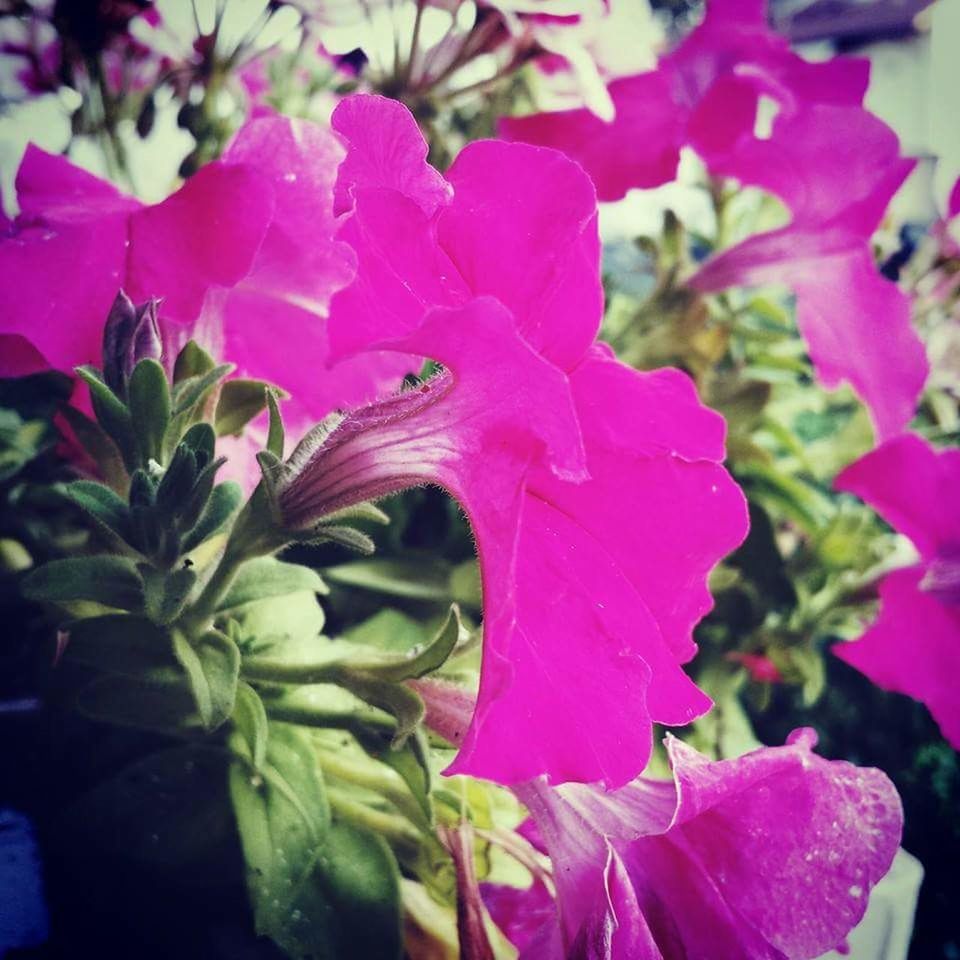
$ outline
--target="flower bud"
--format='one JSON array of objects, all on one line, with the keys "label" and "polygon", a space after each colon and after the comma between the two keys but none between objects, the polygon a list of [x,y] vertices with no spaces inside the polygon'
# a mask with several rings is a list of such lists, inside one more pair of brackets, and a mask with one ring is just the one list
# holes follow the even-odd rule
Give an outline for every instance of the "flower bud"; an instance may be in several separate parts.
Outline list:
[{"label": "flower bud", "polygon": [[103,371],[105,383],[119,396],[125,398],[129,379],[137,362],[146,358],[161,360],[163,348],[157,315],[159,300],[151,299],[136,307],[127,295],[120,289],[112,306],[105,325],[103,339]]}]

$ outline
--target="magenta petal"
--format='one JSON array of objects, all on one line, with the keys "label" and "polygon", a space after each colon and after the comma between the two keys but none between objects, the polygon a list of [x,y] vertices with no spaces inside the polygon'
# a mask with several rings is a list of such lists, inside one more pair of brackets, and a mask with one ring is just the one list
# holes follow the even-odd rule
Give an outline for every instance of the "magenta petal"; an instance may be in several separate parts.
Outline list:
[{"label": "magenta petal", "polygon": [[896,791],[883,772],[819,758],[810,751],[816,740],[811,731],[795,732],[785,748],[763,748],[738,759],[713,763],[676,739],[667,739],[678,790],[678,805],[671,831],[714,879],[736,916],[787,956],[814,957],[838,944],[863,916],[869,891],[889,868],[898,846],[903,812]]},{"label": "magenta petal", "polygon": [[192,324],[198,319],[206,293],[212,285],[232,286],[246,276],[261,245],[274,210],[273,194],[268,182],[251,168],[216,163],[203,168],[162,204],[138,210],[130,219],[130,259],[125,289],[135,302],[151,297],[163,297],[162,316],[182,325]]},{"label": "magenta petal", "polygon": [[542,355],[562,369],[569,369],[581,358],[595,338],[602,315],[603,299],[599,268],[600,256],[595,190],[578,166],[557,152],[519,144],[485,141],[470,144],[461,152],[447,174],[455,193],[452,201],[439,217],[437,232],[439,242],[474,295],[493,295],[515,315],[521,334]]},{"label": "magenta petal", "polygon": [[103,325],[118,288],[122,285],[126,252],[127,224],[124,214],[113,214],[100,218],[59,222],[17,223],[10,236],[0,241],[0,333],[24,337],[51,367],[70,373],[77,364],[99,361]]},{"label": "magenta petal", "polygon": [[[506,625],[487,621],[484,670],[475,718],[452,769],[511,783],[547,771],[553,780],[603,781],[620,786],[644,768],[651,748],[651,720],[681,725],[707,711],[710,701],[679,668],[694,652],[691,627],[712,605],[705,581],[708,571],[745,536],[747,525],[744,497],[717,461],[723,457],[723,419],[699,405],[689,379],[674,370],[642,375],[597,351],[571,377],[592,479],[578,484],[564,483],[540,470],[533,473],[521,515],[514,586],[490,584],[492,591],[516,593],[516,604]],[[508,749],[503,740],[522,723],[531,733],[523,754]],[[485,544],[478,530],[481,557]]]},{"label": "magenta petal", "polygon": [[912,541],[925,559],[931,559],[940,547],[960,545],[960,511],[955,508],[957,492],[960,488],[960,450],[937,451],[927,442],[915,434],[906,434],[887,442],[856,461],[839,474],[834,485],[836,489],[855,494],[868,503],[889,523]]},{"label": "magenta petal", "polygon": [[[352,280],[354,264],[353,252],[345,245],[334,241],[337,224],[333,211],[333,187],[344,150],[332,134],[321,125],[274,115],[249,122],[240,131],[223,158],[227,165],[244,165],[269,181],[269,192],[274,198],[271,222],[250,273],[243,281],[243,287],[301,307],[325,317],[332,294]],[[251,204],[250,190],[258,190],[257,183],[238,185],[234,201],[243,198],[243,206]],[[251,236],[255,233],[250,224],[244,228]]]},{"label": "magenta petal", "polygon": [[17,203],[23,218],[39,216],[60,222],[98,218],[110,213],[129,212],[137,209],[142,205],[136,199],[124,195],[109,183],[74,165],[64,156],[50,154],[30,143],[25,152],[16,176]]},{"label": "magenta petal", "polygon": [[654,187],[672,180],[675,176],[684,137],[685,114],[672,101],[670,80],[664,73],[655,71],[613,81],[608,88],[616,110],[615,119],[607,124],[589,110],[581,109],[502,119],[497,129],[502,137],[558,149],[578,162],[594,180],[599,200],[612,201],[622,198],[632,187]]},{"label": "magenta petal", "polygon": [[635,957],[709,957],[713,960],[782,960],[786,957],[813,958],[837,945],[863,916],[870,890],[888,870],[899,844],[903,813],[895,789],[883,772],[819,758],[810,751],[816,739],[810,730],[795,732],[783,748],[762,748],[737,759],[713,762],[677,739],[666,739],[675,783],[639,779],[612,794],[584,784],[550,788],[541,780],[515,788],[540,828],[554,867],[560,924],[569,945],[587,937],[613,915],[625,917]]},{"label": "magenta petal", "polygon": [[[733,285],[784,284],[797,295],[797,321],[820,379],[829,388],[848,381],[870,410],[880,440],[896,435],[911,419],[929,370],[923,345],[912,326],[909,301],[895,284],[878,274],[866,242],[847,250],[830,250],[837,238],[826,232],[819,237],[790,229],[755,236],[715,257],[690,280],[700,290],[719,290]],[[820,252],[810,248],[820,244]]]},{"label": "magenta petal", "polygon": [[877,620],[858,640],[833,646],[831,651],[841,659],[858,669],[883,689],[905,694],[923,702],[939,725],[944,737],[955,749],[960,749],[960,701],[957,696],[956,684],[960,671],[960,607],[943,603],[922,589],[921,584],[925,572],[922,567],[916,566],[891,572],[881,582],[879,590],[881,606]]},{"label": "magenta petal", "polygon": [[409,111],[397,101],[380,96],[356,95],[344,99],[333,112],[330,124],[347,141],[349,148],[346,160],[340,168],[336,187],[335,212],[339,215],[353,207],[353,196],[357,190],[382,187],[396,190],[415,203],[429,216],[450,199],[450,189],[439,172],[426,162],[427,145]]},{"label": "magenta petal", "polygon": [[359,191],[355,199],[355,209],[340,231],[339,239],[353,247],[357,257],[357,273],[354,282],[335,296],[331,304],[330,327],[331,359],[336,360],[399,338],[417,328],[426,311],[436,306],[452,306],[466,302],[470,295],[456,268],[438,244],[430,221],[415,202],[393,190],[372,189]]}]

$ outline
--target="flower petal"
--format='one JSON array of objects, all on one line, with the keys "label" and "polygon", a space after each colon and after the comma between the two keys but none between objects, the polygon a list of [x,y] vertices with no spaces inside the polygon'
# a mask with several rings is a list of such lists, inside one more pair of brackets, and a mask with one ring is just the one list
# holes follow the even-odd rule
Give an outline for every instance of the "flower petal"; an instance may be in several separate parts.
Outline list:
[{"label": "flower petal", "polygon": [[925,559],[931,559],[941,546],[960,545],[960,511],[951,508],[960,485],[960,450],[937,451],[927,442],[915,434],[905,434],[886,443],[857,460],[840,473],[834,484],[835,489],[855,494],[873,507],[889,523],[912,541]]},{"label": "flower petal", "polygon": [[880,612],[874,624],[856,641],[834,645],[831,649],[834,654],[863,673],[883,689],[905,694],[925,703],[940,727],[943,735],[954,748],[960,749],[960,705],[956,693],[956,679],[960,672],[960,607],[943,603],[920,587],[925,571],[919,565],[889,573],[880,584]]}]

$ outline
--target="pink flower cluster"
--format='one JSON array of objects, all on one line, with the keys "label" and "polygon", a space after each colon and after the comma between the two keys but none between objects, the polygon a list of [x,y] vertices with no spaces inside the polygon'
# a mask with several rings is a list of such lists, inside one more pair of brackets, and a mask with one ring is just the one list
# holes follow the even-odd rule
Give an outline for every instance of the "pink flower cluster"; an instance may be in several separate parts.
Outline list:
[{"label": "pink flower cluster", "polygon": [[[692,278],[693,286],[706,292],[738,285],[783,284],[796,294],[798,323],[819,376],[828,388],[847,380],[869,407],[880,440],[896,435],[911,419],[928,370],[922,344],[911,326],[908,300],[896,286],[877,273],[869,241],[894,193],[913,167],[913,161],[901,157],[895,133],[862,106],[870,66],[866,60],[840,58],[811,64],[790,51],[787,41],[767,28],[764,0],[709,0],[705,20],[652,71],[614,80],[607,87],[617,115],[606,123],[586,108],[503,120],[499,129],[508,138],[556,147],[576,159],[593,176],[601,200],[620,199],[630,187],[654,187],[674,179],[681,147],[692,146],[714,176],[730,177],[774,194],[788,207],[792,218],[788,226],[756,235],[711,258]],[[766,105],[776,110],[769,135],[759,129],[759,114]]]}]

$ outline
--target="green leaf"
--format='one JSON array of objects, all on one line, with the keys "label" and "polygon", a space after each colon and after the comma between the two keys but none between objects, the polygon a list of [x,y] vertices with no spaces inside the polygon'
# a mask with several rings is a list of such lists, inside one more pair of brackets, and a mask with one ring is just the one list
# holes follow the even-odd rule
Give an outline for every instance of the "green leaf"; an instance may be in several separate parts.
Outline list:
[{"label": "green leaf", "polygon": [[144,564],[139,569],[144,581],[145,610],[148,616],[155,622],[162,625],[169,625],[180,615],[197,580],[195,571],[187,567],[182,567],[171,572],[157,570]]},{"label": "green leaf", "polygon": [[361,560],[329,568],[324,572],[328,578],[343,584],[390,595],[413,599],[450,601],[449,565],[443,562],[429,561],[379,559],[375,560]]},{"label": "green leaf", "polygon": [[77,440],[98,466],[101,475],[110,488],[124,496],[129,486],[129,479],[121,452],[114,441],[101,426],[73,407],[65,404],[60,412],[75,435]]},{"label": "green leaf", "polygon": [[235,643],[220,631],[210,631],[193,644],[184,635],[177,631],[173,635],[173,647],[177,658],[187,673],[201,723],[208,732],[216,729],[231,715],[234,705],[239,675],[240,653]]},{"label": "green leaf", "polygon": [[85,687],[76,698],[75,706],[83,714],[98,721],[165,733],[198,731],[197,714],[190,686],[185,681],[180,668],[167,670],[154,670],[149,673],[132,676],[108,676],[97,680]]},{"label": "green leaf", "polygon": [[241,568],[230,589],[220,605],[220,610],[228,610],[250,602],[308,590],[325,595],[329,591],[319,574],[307,567],[277,560],[271,557],[261,557],[246,562]]},{"label": "green leaf", "polygon": [[127,407],[102,380],[99,374],[94,368],[87,366],[75,367],[75,372],[89,387],[94,411],[99,425],[116,444],[127,468],[131,470],[137,465],[137,444],[130,412]]},{"label": "green leaf", "polygon": [[202,422],[192,425],[183,436],[180,443],[192,451],[195,455],[199,469],[205,469],[214,459],[216,443],[216,434],[213,427],[209,423]]},{"label": "green leaf", "polygon": [[319,849],[325,842],[330,826],[329,806],[309,737],[292,726],[274,724],[270,726],[265,760],[260,771],[253,770],[246,759],[237,758],[231,766],[229,779],[230,793],[247,868],[247,883],[258,933],[272,937],[282,945],[285,927],[294,921],[293,914],[300,890],[308,881],[316,864]]},{"label": "green leaf", "polygon": [[171,398],[165,370],[157,361],[148,358],[139,361],[131,374],[128,389],[130,418],[142,464],[152,460],[161,462],[164,456],[163,443],[171,412]]},{"label": "green leaf", "polygon": [[422,645],[427,639],[426,628],[421,622],[396,609],[387,607],[380,610],[373,616],[351,627],[341,637],[360,646],[374,647],[379,650],[408,653],[412,648]]},{"label": "green leaf", "polygon": [[313,589],[251,602],[229,610],[229,618],[238,624],[244,637],[251,639],[244,646],[244,653],[251,652],[267,654],[279,660],[298,662],[312,658],[315,648],[330,641],[320,637],[325,621],[324,613]]},{"label": "green leaf", "polygon": [[205,374],[214,368],[215,362],[211,356],[194,341],[190,340],[182,349],[175,360],[173,382],[177,385],[189,378]]},{"label": "green leaf", "polygon": [[65,658],[106,672],[132,676],[138,676],[157,670],[177,668],[172,646],[172,638],[168,632],[145,617],[125,614],[113,614],[74,621],[62,628],[66,637]]},{"label": "green leaf", "polygon": [[226,382],[221,389],[214,420],[218,436],[239,435],[247,424],[268,406],[268,395],[271,385],[261,380],[237,378]]},{"label": "green leaf", "polygon": [[181,551],[188,553],[221,530],[227,524],[242,502],[243,492],[239,484],[233,481],[227,481],[214,488],[197,522],[184,538]]},{"label": "green leaf", "polygon": [[77,601],[94,601],[106,607],[138,612],[143,609],[143,582],[131,560],[115,556],[101,555],[54,560],[35,570],[24,579],[21,586],[25,596],[33,601],[66,604]]},{"label": "green leaf", "polygon": [[266,391],[269,414],[269,425],[266,449],[269,453],[282,460],[285,440],[284,428],[279,408],[277,392],[271,388]]},{"label": "green leaf", "polygon": [[260,770],[265,763],[268,740],[268,721],[263,702],[257,692],[248,684],[242,681],[238,684],[235,709],[232,720],[246,747],[249,759],[255,770]]},{"label": "green leaf", "polygon": [[62,488],[63,494],[80,507],[94,520],[99,528],[123,540],[128,540],[131,534],[129,509],[126,502],[107,486],[91,481],[79,480],[68,484]]}]

